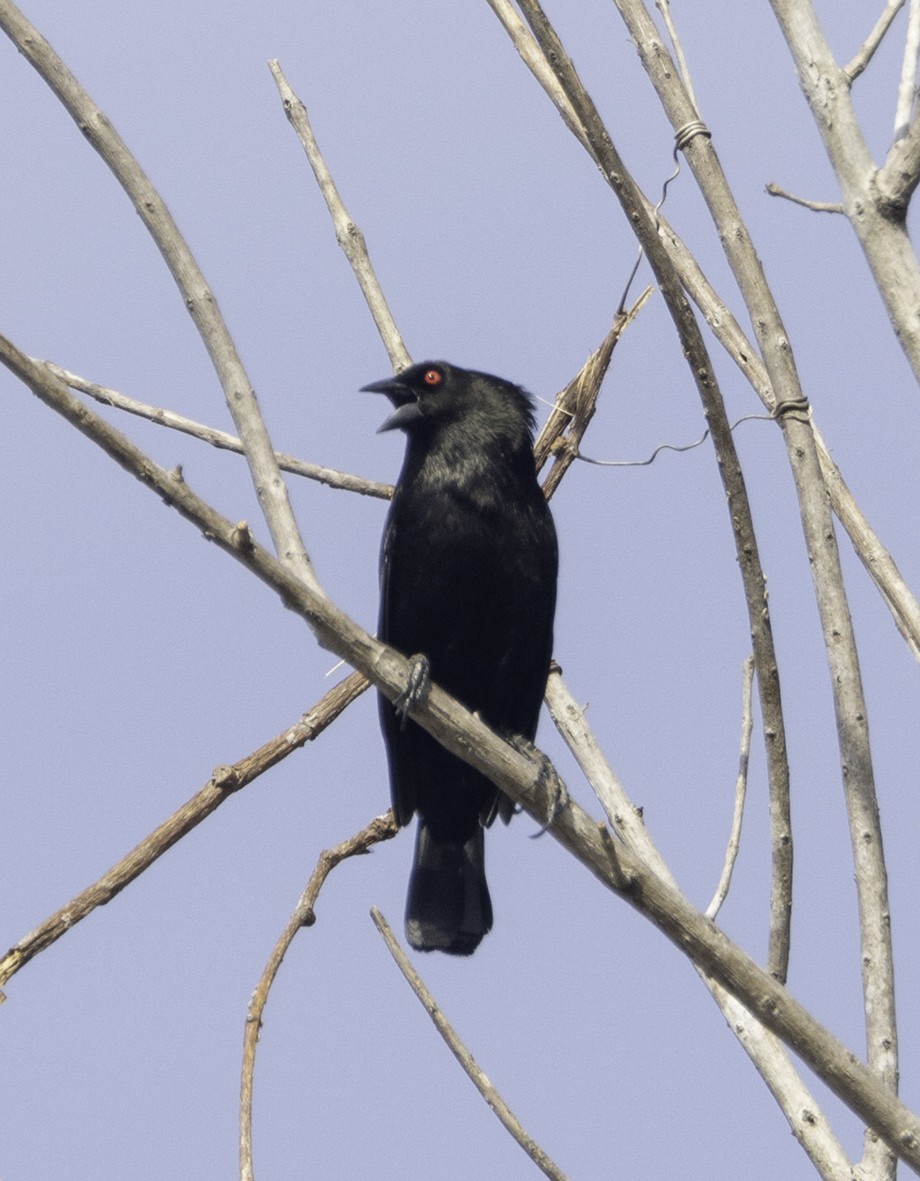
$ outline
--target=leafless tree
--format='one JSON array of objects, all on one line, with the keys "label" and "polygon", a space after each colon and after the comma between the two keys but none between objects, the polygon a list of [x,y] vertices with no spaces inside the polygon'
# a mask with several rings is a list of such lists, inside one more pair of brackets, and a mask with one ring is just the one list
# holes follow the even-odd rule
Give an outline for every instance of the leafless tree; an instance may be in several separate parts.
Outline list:
[{"label": "leafless tree", "polygon": [[[746,695],[734,831],[717,896],[704,914],[685,898],[556,668],[546,689],[549,712],[605,810],[599,825],[573,800],[544,757],[512,748],[435,686],[413,715],[446,746],[485,772],[615,896],[637,910],[690,959],[820,1176],[832,1181],[893,1178],[899,1159],[920,1173],[920,1117],[898,1100],[898,1044],[887,876],[857,646],[837,544],[837,525],[860,558],[912,654],[920,660],[920,606],[857,504],[825,444],[796,367],[794,347],[697,101],[679,34],[666,1],[614,0],[674,133],[674,155],[687,163],[718,234],[739,294],[719,294],[666,218],[666,211],[639,188],[619,151],[626,130],[605,125],[549,19],[536,0],[488,0],[523,61],[605,180],[634,232],[666,304],[705,414],[727,503],[753,645],[752,669],[769,779],[772,881],[768,954],[761,965],[715,922],[729,887],[740,828],[755,707]],[[0,0],[2,28],[53,91],[122,186],[162,254],[220,380],[237,432],[236,438],[163,408],[144,404],[25,352],[0,337],[0,359],[24,385],[278,595],[312,630],[318,643],[355,669],[292,727],[235,765],[220,767],[200,791],[116,866],[14,946],[0,963],[2,983],[127,885],[227,799],[306,742],[315,740],[371,684],[393,699],[405,689],[408,662],[349,619],[322,589],[294,516],[282,470],[365,495],[388,497],[389,487],[275,452],[244,366],[209,285],[160,196],[112,125],[48,43],[10,2]],[[790,778],[780,678],[751,507],[710,350],[716,348],[731,358],[780,432],[795,485],[826,652],[858,898],[866,1048],[843,1046],[786,988],[792,912],[792,836]],[[852,89],[891,29],[904,0],[891,0],[848,65],[836,61],[809,0],[772,0],[772,6],[840,186],[839,204],[790,198],[848,219],[910,368],[920,378],[920,268],[905,227],[909,203],[920,176],[920,115],[915,104],[920,4],[911,2],[895,132],[885,161],[874,161],[853,108]],[[275,551],[259,545],[247,523],[231,521],[193,492],[179,471],[165,470],[91,408],[91,398],[244,454]],[[270,65],[285,113],[304,148],[351,266],[396,371],[411,360],[370,262],[364,238],[342,202],[299,99],[276,61]],[[625,296],[610,333],[559,397],[535,449],[549,496],[578,455],[615,346],[642,302]],[[251,1134],[252,1063],[266,995],[290,940],[313,919],[313,905],[327,873],[342,859],[394,834],[392,819],[381,818],[324,856],[252,999],[243,1072],[241,1177],[253,1177]],[[511,1113],[464,1049],[377,915],[378,925],[455,1053],[514,1136],[548,1176],[563,1175]],[[799,1059],[866,1123],[864,1154],[851,1161],[792,1055]]]}]

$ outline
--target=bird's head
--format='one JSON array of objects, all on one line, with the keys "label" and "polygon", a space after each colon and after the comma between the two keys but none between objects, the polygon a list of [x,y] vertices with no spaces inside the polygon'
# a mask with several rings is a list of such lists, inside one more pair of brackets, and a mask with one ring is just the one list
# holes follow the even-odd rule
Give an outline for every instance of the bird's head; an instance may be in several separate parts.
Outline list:
[{"label": "bird's head", "polygon": [[379,428],[380,432],[399,428],[411,434],[448,423],[471,423],[476,421],[498,433],[529,436],[533,426],[533,414],[529,396],[519,387],[503,379],[458,367],[442,361],[427,361],[412,366],[390,378],[368,384],[361,390],[387,394],[395,409]]}]

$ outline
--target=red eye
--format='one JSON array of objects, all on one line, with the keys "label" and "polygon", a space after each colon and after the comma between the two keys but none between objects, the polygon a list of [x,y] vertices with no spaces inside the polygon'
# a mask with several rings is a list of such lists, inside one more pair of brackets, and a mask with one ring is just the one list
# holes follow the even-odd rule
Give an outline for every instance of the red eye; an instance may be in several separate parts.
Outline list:
[{"label": "red eye", "polygon": [[430,387],[434,387],[440,384],[443,379],[442,373],[438,370],[434,368],[429,368],[423,375],[423,383]]}]

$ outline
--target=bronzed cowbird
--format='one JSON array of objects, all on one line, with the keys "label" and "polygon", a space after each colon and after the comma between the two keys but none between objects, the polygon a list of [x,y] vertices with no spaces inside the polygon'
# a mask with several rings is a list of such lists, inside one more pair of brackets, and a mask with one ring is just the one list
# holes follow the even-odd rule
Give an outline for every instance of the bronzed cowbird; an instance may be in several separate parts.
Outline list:
[{"label": "bronzed cowbird", "polygon": [[[387,395],[395,409],[379,430],[402,429],[407,439],[405,457],[386,524],[382,547],[379,637],[407,656],[427,657],[431,678],[502,735],[534,739],[551,656],[557,573],[557,542],[552,518],[537,480],[532,447],[534,420],[530,396],[507,380],[437,361],[414,365],[395,377],[363,387]],[[417,811],[419,819],[406,911],[406,935],[413,948],[469,955],[492,926],[492,908],[484,871],[484,830],[499,813],[506,822],[514,809],[511,801],[480,773],[448,751],[381,694],[380,719],[388,757],[393,808],[399,825],[406,825]]]}]

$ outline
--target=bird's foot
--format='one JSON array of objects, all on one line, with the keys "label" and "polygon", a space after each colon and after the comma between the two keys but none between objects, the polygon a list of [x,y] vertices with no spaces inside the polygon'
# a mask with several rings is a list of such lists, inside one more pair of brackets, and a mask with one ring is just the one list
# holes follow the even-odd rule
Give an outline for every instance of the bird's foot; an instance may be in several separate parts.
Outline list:
[{"label": "bird's foot", "polygon": [[536,833],[531,834],[532,839],[543,835],[553,824],[562,811],[568,806],[569,798],[567,788],[550,759],[529,740],[519,735],[505,735],[507,741],[519,752],[538,761],[540,766],[534,788],[538,795],[545,792],[549,798],[544,824]]},{"label": "bird's foot", "polygon": [[400,728],[404,729],[410,713],[413,708],[422,703],[427,695],[431,685],[430,662],[424,654],[415,654],[408,658],[409,670],[406,688],[394,702],[397,714],[400,719]]}]

